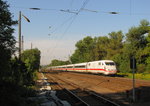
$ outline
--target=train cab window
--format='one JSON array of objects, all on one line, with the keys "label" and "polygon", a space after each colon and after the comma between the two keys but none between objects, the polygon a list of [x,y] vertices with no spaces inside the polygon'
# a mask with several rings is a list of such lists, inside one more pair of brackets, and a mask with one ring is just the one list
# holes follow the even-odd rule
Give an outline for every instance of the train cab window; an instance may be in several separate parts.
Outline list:
[{"label": "train cab window", "polygon": [[113,62],[105,62],[106,65],[111,65],[111,66],[116,64]]}]

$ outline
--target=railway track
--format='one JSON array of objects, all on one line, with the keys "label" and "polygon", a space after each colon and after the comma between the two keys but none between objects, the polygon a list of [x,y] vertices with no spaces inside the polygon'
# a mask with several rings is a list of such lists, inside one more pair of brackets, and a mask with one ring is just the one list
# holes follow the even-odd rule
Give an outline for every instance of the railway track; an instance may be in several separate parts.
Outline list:
[{"label": "railway track", "polygon": [[[50,78],[49,76],[49,81],[54,84],[58,84],[54,86],[56,87],[54,88],[52,87],[53,90],[56,90],[57,88],[58,94],[57,92],[57,96],[61,96],[62,97],[63,96],[62,100],[63,99],[64,99],[68,101],[71,105],[78,106],[89,106],[89,105],[77,96],[69,90],[68,89],[63,87],[61,84],[57,83],[56,82],[52,77]],[[61,91],[62,92],[59,91],[60,89]]]},{"label": "railway track", "polygon": [[57,82],[57,86],[59,86],[62,90],[63,88],[63,90],[66,94],[67,95],[71,98],[68,99],[74,99],[72,100],[74,104],[72,105],[81,106],[123,106],[110,100],[109,99],[95,93],[89,90],[90,89],[83,88],[73,83],[68,81],[68,80],[61,79],[55,76],[51,76],[47,75],[47,78],[51,80],[52,81]]},{"label": "railway track", "polygon": [[[120,80],[124,80],[122,82],[118,80],[118,76],[117,78],[115,77],[105,76],[101,75],[100,78],[100,80],[103,84],[103,82],[106,83],[106,82],[112,85],[115,83],[116,86],[114,87],[115,86],[110,86],[108,87],[106,86],[104,87],[112,90],[115,91],[117,90],[118,91],[122,88],[123,89],[127,88],[125,89],[132,89],[132,80],[127,79],[123,79],[123,78]],[[88,73],[81,73],[75,74],[78,72],[69,72],[70,75],[74,76],[74,75],[79,77],[83,77],[83,74],[85,79],[87,78],[85,77],[89,78],[85,75]],[[100,76],[95,74],[96,77],[92,77],[92,79],[98,80],[96,79]],[[124,85],[126,86],[121,86]],[[119,85],[119,89],[118,87]]]}]

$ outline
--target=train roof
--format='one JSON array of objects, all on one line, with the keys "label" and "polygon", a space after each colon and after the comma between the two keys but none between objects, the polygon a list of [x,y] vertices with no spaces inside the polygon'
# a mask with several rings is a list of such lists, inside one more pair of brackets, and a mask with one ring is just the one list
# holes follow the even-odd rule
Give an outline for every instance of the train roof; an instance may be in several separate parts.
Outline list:
[{"label": "train roof", "polygon": [[115,62],[112,60],[97,60],[99,61],[93,61],[87,63],[96,62]]},{"label": "train roof", "polygon": [[82,63],[74,64],[75,66],[79,66],[86,65],[88,63],[86,62],[87,63]]}]

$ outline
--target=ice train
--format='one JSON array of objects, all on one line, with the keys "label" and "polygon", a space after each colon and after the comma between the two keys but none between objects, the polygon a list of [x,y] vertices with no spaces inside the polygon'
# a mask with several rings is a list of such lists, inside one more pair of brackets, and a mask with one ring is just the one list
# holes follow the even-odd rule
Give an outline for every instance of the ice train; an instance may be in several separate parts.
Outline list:
[{"label": "ice train", "polygon": [[82,72],[95,73],[100,73],[105,75],[109,75],[116,74],[117,72],[117,70],[115,62],[111,60],[98,60],[100,61],[95,61],[82,63],[72,64],[67,65],[57,66],[48,67],[49,70],[53,70],[66,71]]}]

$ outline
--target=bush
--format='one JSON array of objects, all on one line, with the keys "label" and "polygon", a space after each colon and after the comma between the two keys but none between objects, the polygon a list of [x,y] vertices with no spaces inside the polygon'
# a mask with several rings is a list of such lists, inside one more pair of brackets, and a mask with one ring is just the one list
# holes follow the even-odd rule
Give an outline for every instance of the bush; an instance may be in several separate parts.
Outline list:
[{"label": "bush", "polygon": [[142,73],[145,72],[146,68],[145,69],[146,65],[144,64],[141,64],[137,65],[137,71],[138,73]]}]

